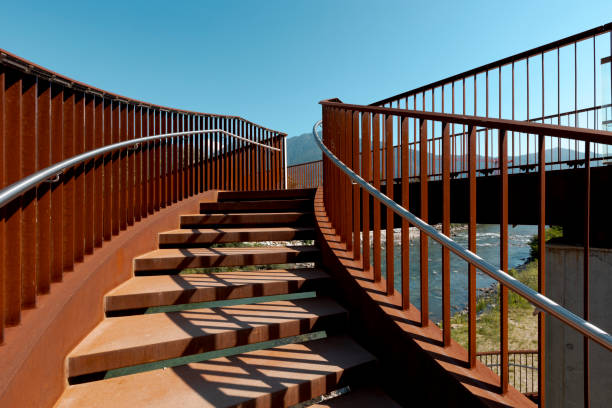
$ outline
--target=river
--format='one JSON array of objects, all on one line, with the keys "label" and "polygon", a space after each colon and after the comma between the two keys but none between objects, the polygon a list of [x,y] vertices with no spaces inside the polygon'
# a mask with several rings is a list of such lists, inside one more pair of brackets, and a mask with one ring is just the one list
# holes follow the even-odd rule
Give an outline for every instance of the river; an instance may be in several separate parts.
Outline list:
[{"label": "river", "polygon": [[[435,321],[441,320],[442,284],[441,270],[442,256],[441,246],[429,238],[429,302],[430,318]],[[467,263],[451,253],[450,258],[451,284],[451,313],[463,310],[467,307],[468,271]],[[510,269],[521,265],[528,259],[530,250],[528,243],[532,236],[537,233],[537,226],[527,225],[519,225],[514,227],[509,226],[509,243],[508,264]],[[499,225],[489,225],[483,224],[477,226],[477,254],[486,260],[499,267]],[[410,299],[412,304],[419,307],[420,303],[420,258],[419,254],[420,248],[419,239],[411,239],[410,244]],[[401,290],[401,262],[400,245],[394,245],[394,264],[395,286],[396,290]],[[467,249],[468,237],[467,228],[459,228],[453,230],[452,238]],[[476,279],[477,288],[487,288],[497,281],[477,270]],[[383,276],[386,270],[384,243],[381,252]]]}]

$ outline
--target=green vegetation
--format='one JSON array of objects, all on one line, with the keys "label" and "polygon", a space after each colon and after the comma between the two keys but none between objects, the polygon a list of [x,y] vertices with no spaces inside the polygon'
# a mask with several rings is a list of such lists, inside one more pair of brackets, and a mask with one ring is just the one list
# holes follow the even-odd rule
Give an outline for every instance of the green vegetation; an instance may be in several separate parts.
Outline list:
[{"label": "green vegetation", "polygon": [[[538,323],[537,314],[534,314],[535,307],[522,297],[509,290],[508,297],[509,349],[537,349],[537,331]],[[500,318],[499,285],[495,285],[494,290],[487,292],[477,299],[476,311],[477,315],[476,331],[477,351],[495,351],[500,349]],[[517,268],[510,270],[508,274],[537,291],[538,275],[538,241],[536,235],[530,240],[529,245],[531,249],[529,261]],[[466,311],[453,315],[451,321],[452,337],[464,347],[468,348],[468,315]],[[562,228],[554,226],[546,229],[546,241],[563,236]]]}]

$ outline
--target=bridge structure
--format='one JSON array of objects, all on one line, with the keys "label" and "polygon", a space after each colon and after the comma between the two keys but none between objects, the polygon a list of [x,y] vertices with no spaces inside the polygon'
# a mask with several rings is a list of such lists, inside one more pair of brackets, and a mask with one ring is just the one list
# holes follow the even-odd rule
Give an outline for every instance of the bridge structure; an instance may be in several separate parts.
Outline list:
[{"label": "bridge structure", "polygon": [[[336,98],[322,101],[322,119],[312,131],[324,160],[287,168],[284,134],[237,117],[192,112],[154,105],[93,88],[0,50],[0,367],[0,406],[289,406],[306,403],[313,406],[392,406],[418,404],[441,406],[511,406],[556,405],[551,361],[549,328],[558,324],[582,337],[580,400],[587,406],[600,405],[611,376],[598,369],[590,351],[609,359],[612,343],[609,320],[591,317],[590,276],[594,247],[610,248],[608,197],[612,107],[612,23],[368,105],[347,104]],[[570,310],[546,295],[553,280],[544,232],[547,225],[563,225],[566,241],[582,252],[582,270],[572,272],[581,289],[582,310]],[[508,231],[511,224],[538,225],[538,282],[536,291],[508,275]],[[477,345],[476,270],[499,282],[499,351],[479,354]],[[509,290],[533,303],[538,313],[538,347],[524,364],[508,346],[508,307]],[[464,348],[452,338],[450,254],[468,264],[468,347]],[[499,267],[477,255],[476,223],[499,223]],[[439,325],[430,319],[429,258],[442,257],[442,318]],[[410,229],[419,229],[419,302],[410,303]],[[526,392],[511,376],[512,366],[529,365],[536,386]],[[451,239],[450,223],[468,223],[467,249]],[[439,254],[429,253],[430,239],[443,246]],[[401,258],[400,271],[393,270],[396,252]]]}]

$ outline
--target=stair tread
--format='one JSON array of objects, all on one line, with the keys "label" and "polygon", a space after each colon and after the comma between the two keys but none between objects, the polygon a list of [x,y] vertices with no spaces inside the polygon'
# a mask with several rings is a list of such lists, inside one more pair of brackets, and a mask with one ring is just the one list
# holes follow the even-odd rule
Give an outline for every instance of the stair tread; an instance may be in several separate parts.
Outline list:
[{"label": "stair tread", "polygon": [[329,278],[328,274],[322,270],[312,268],[219,272],[212,274],[161,275],[147,276],[135,276],[110,292],[106,297],[106,311],[122,310],[185,303],[192,303],[228,299],[233,299],[256,296],[264,296],[288,293],[292,290],[297,290],[307,281],[315,281]]},{"label": "stair tread", "polygon": [[313,199],[317,189],[290,189],[284,190],[273,190],[251,191],[219,191],[217,198],[218,201],[234,201],[246,198],[247,200],[266,199],[293,198],[300,198],[305,197]]},{"label": "stair tread", "polygon": [[58,402],[57,407],[108,407],[118,408],[127,407],[231,407],[249,403],[253,406],[289,406],[329,392],[348,379],[354,371],[374,361],[374,357],[348,337],[340,336],[302,343],[286,345],[164,369],[71,386],[66,390]]},{"label": "stair tread", "polygon": [[304,208],[313,206],[313,199],[274,199],[272,200],[256,200],[250,201],[246,200],[234,201],[208,202],[204,202],[200,203],[200,211],[230,211],[261,210],[268,209],[272,210],[289,209]]},{"label": "stair tread", "polygon": [[389,408],[400,408],[401,406],[388,396],[384,391],[377,387],[367,387],[353,390],[346,394],[315,404],[308,406],[311,408],[357,408],[361,407],[368,408],[372,407]]},{"label": "stair tread", "polygon": [[284,241],[298,239],[302,237],[308,238],[314,235],[314,228],[310,227],[246,227],[202,228],[184,228],[163,232],[159,234],[160,245],[181,244],[199,244],[229,242],[240,242],[270,240]]},{"label": "stair tread", "polygon": [[108,318],[101,322],[70,354],[68,358],[69,376],[75,376],[199,353],[306,333],[315,327],[324,324],[326,319],[344,319],[346,311],[333,300],[326,298],[311,298],[286,301],[278,301],[210,308],[195,309],[177,312],[161,313]]},{"label": "stair tread", "polygon": [[287,253],[310,252],[319,252],[318,248],[314,246],[266,246],[264,247],[227,247],[205,248],[169,248],[159,249],[146,253],[135,258],[136,260],[141,259],[168,258],[174,258],[197,257],[208,256],[231,255],[243,254],[247,255],[251,254],[272,253]]}]

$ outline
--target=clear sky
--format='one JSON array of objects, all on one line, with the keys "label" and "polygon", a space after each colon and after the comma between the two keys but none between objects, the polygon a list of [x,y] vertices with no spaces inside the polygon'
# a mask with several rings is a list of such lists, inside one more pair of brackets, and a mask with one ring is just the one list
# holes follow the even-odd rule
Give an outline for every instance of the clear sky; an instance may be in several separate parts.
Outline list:
[{"label": "clear sky", "polygon": [[4,1],[1,6],[0,47],[62,74],[106,90],[153,103],[203,112],[234,114],[292,135],[308,132],[320,114],[319,100],[335,97],[351,103],[368,103],[587,29],[612,21],[612,0],[576,1],[417,1],[308,1],[304,0],[278,1],[139,1]]}]

